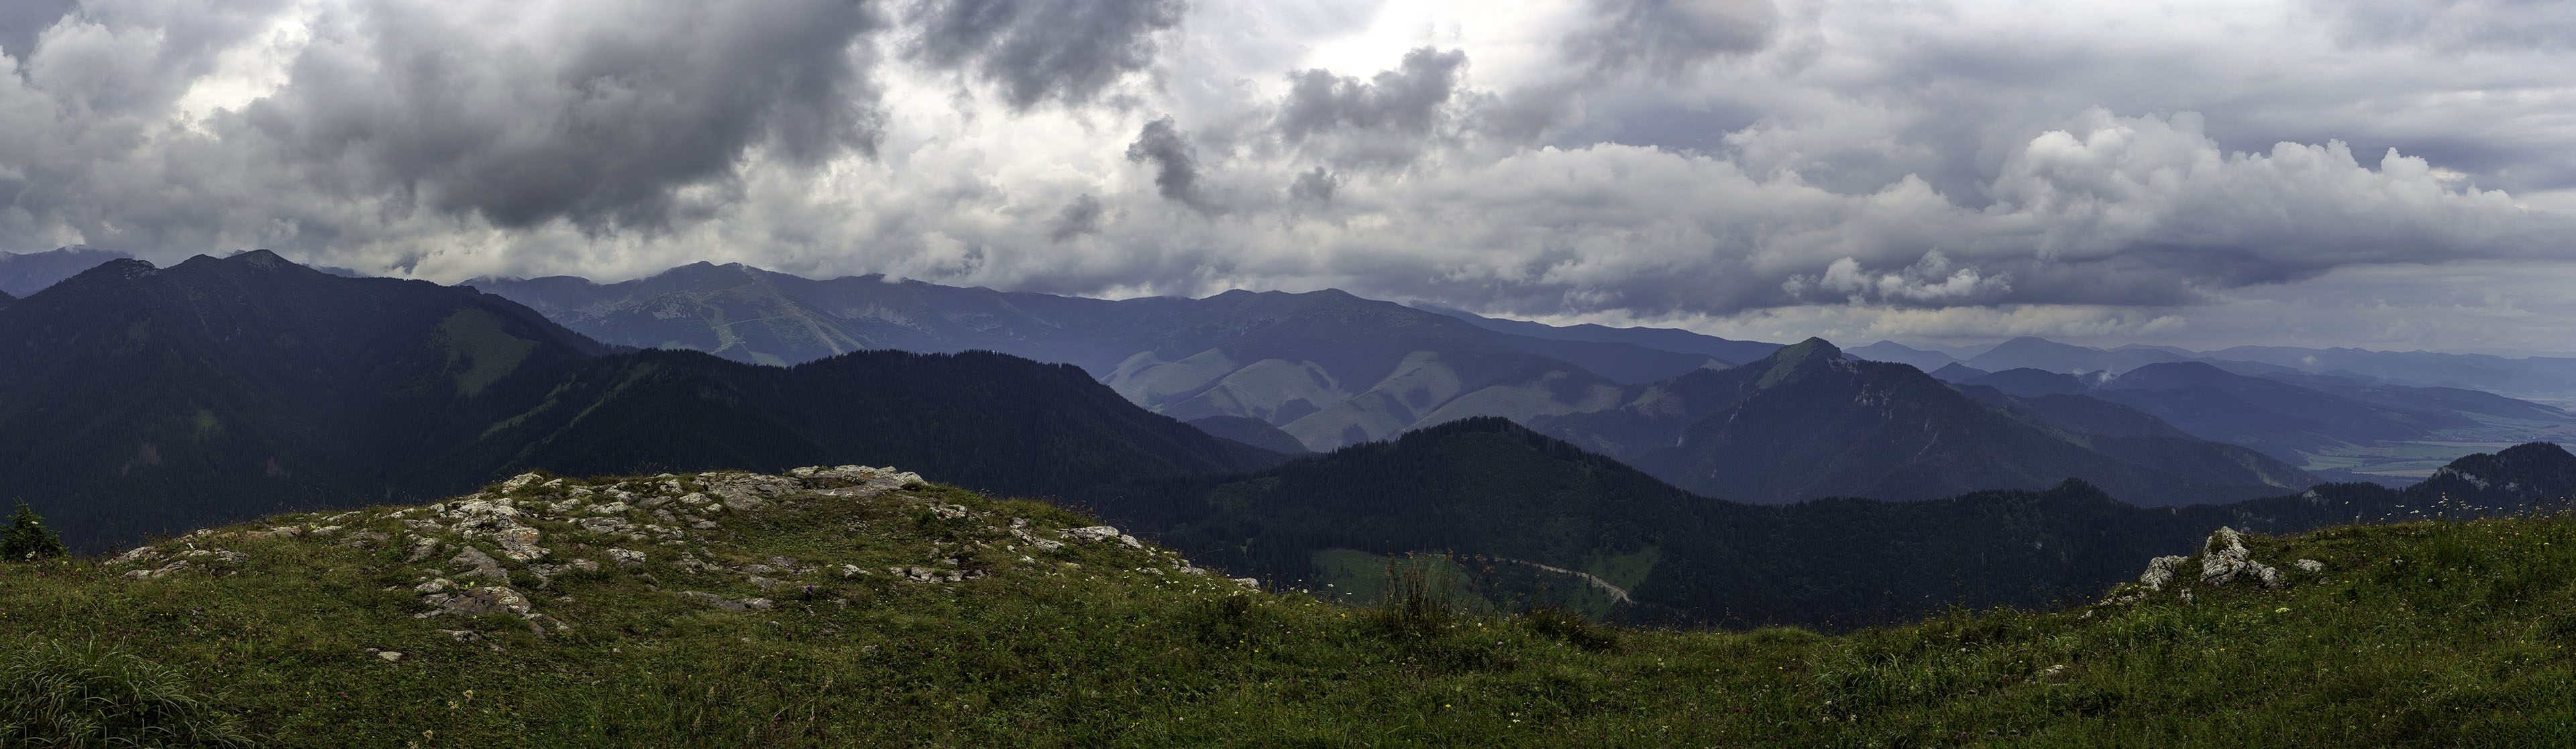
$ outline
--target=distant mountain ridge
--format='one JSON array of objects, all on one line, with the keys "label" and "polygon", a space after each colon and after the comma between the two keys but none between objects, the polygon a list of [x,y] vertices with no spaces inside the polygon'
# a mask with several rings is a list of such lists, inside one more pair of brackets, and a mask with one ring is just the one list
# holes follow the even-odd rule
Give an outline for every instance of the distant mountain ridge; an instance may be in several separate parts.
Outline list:
[{"label": "distant mountain ridge", "polygon": [[106,262],[132,258],[126,253],[76,246],[35,253],[16,253],[0,252],[0,296],[24,297]]},{"label": "distant mountain ridge", "polygon": [[1852,360],[1822,339],[1810,339],[1733,370],[1697,372],[1675,380],[1625,389],[1616,409],[1536,419],[1527,425],[1542,433],[1611,455],[1686,490],[1755,503],[1779,503],[1824,496],[1859,496],[1895,500],[1930,499],[1983,489],[2040,489],[2079,477],[2131,502],[2153,506],[2253,497],[2303,488],[2314,480],[2291,465],[2247,451],[2168,432],[2090,434],[2050,422],[2044,411],[2023,413],[1977,400],[1906,365]]},{"label": "distant mountain ridge", "polygon": [[[2576,389],[2576,367],[2554,381],[2549,360],[2344,350],[2340,359],[2310,356],[2313,349],[2231,349],[2207,354],[2166,347],[2128,346],[2108,351],[2021,337],[1960,363],[1933,370],[1936,377],[1966,386],[1988,386],[2016,396],[2066,394],[2117,402],[2157,416],[2197,437],[2254,448],[2276,458],[2336,476],[2392,481],[2387,474],[2354,474],[2346,470],[2399,471],[2417,478],[2441,461],[2471,452],[2471,445],[2576,438],[2576,415],[2554,406],[2468,388],[2421,384],[2432,370],[2451,367],[2479,375],[2470,379],[2563,394]],[[2386,379],[2340,367],[2352,362],[2378,362]],[[2228,352],[2265,352],[2267,361],[2230,360]],[[1869,358],[1896,359],[1903,352],[1884,348]]]},{"label": "distant mountain ridge", "polygon": [[[1717,409],[1737,394],[1673,397],[1726,378],[1711,374],[1728,364],[1712,354],[1774,356],[1777,344],[1732,341],[1675,330],[1557,327],[1487,318],[1444,308],[1414,309],[1329,290],[1302,294],[1233,291],[1200,299],[1148,298],[1115,301],[951,287],[868,276],[819,281],[742,266],[698,263],[634,281],[602,285],[575,278],[479,279],[468,284],[517,298],[574,328],[622,345],[695,347],[745,361],[779,363],[836,351],[881,347],[929,351],[987,349],[1081,366],[1133,402],[1167,416],[1234,429],[1251,425],[1209,419],[1251,419],[1285,434],[1303,451],[1329,450],[1465,418],[1502,416],[1611,454],[1689,488],[1769,502],[1839,494],[1921,499],[1984,488],[2041,488],[2080,474],[2133,501],[2159,504],[2220,496],[2242,499],[2313,481],[2295,468],[2190,442],[2183,434],[2038,436],[2055,428],[1963,399],[1924,379],[1904,397],[1943,401],[1934,420],[1981,419],[1981,426],[1946,425],[1980,435],[2000,429],[2023,437],[2005,442],[2036,452],[1997,461],[1979,439],[1943,443],[1942,460],[1905,460],[1855,434],[1821,434],[1798,449],[1835,450],[1853,456],[1828,472],[1877,477],[1863,483],[1841,477],[1803,483],[1784,478],[1770,462],[1808,460],[1776,450],[1776,440],[1740,434],[1648,455],[1649,447],[1680,442],[1684,427],[1713,413],[1670,411],[1676,402]],[[1814,404],[1778,404],[1775,426],[1795,434],[1803,422],[1788,413],[1843,402],[1821,396]],[[1267,429],[1234,432],[1248,441],[1277,439]],[[1769,455],[1764,461],[1723,459],[1733,451]]]},{"label": "distant mountain ridge", "polygon": [[1516,335],[1489,330],[1453,317],[1328,290],[1301,294],[1235,291],[1200,299],[1154,298],[1107,300],[944,286],[870,276],[815,280],[743,266],[697,263],[633,281],[601,285],[577,278],[477,279],[465,284],[521,301],[576,330],[621,345],[698,349],[743,362],[781,365],[858,350],[887,348],[927,352],[989,350],[1079,366],[1142,406],[1183,420],[1232,415],[1260,419],[1290,434],[1308,449],[1327,449],[1474,414],[1523,418],[1575,410],[1626,383],[1657,380],[1729,361],[1621,342]]},{"label": "distant mountain ridge", "polygon": [[1043,495],[1125,478],[1254,468],[1283,456],[1212,436],[1134,406],[1078,369],[993,354],[860,353],[783,369],[736,364],[694,352],[624,351],[592,341],[504,298],[427,282],[336,277],[258,250],[222,259],[200,256],[166,269],[136,260],[113,260],[0,309],[0,377],[0,476],[82,548],[268,512],[451,494],[531,466],[600,474],[729,467],[759,470],[897,457],[990,490]]}]

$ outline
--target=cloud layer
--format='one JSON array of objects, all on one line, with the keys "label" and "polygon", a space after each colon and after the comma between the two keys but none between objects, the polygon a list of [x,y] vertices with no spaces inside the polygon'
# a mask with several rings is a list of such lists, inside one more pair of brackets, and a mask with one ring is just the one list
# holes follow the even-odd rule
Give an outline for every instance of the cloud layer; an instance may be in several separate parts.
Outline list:
[{"label": "cloud layer", "polygon": [[[82,242],[158,259],[263,246],[322,263],[447,280],[485,274],[626,277],[705,258],[818,275],[881,272],[948,283],[1101,295],[1323,288],[1546,319],[1663,320],[1740,333],[1784,325],[1946,338],[2065,325],[2063,335],[2248,336],[2209,314],[2244,302],[2335,306],[2273,289],[2325,288],[2385,268],[2478,265],[2561,273],[2576,256],[2576,87],[2576,18],[2543,3],[2429,2],[1867,6],[1788,0],[1564,0],[1506,5],[1348,0],[1190,5],[1174,0],[707,1],[90,0],[9,4],[0,28],[0,250],[29,251]],[[2326,344],[2388,338],[2357,317]],[[2505,318],[2451,304],[2462,326]]]}]

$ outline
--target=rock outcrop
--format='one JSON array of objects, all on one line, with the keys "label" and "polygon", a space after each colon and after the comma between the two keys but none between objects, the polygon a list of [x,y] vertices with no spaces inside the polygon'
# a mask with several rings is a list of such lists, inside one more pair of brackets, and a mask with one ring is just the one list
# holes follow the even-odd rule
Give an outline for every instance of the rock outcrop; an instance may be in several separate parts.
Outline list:
[{"label": "rock outcrop", "polygon": [[[2221,527],[2207,537],[2199,554],[2193,557],[2165,556],[2152,559],[2135,583],[2117,585],[2099,605],[2120,605],[2141,601],[2176,584],[2178,572],[2194,559],[2199,560],[2198,584],[2216,587],[2247,581],[2260,590],[2277,590],[2288,584],[2289,578],[2281,569],[2256,561],[2244,541],[2244,535],[2230,527]],[[2303,573],[2318,574],[2325,570],[2324,563],[2311,559],[2297,559],[2290,565]],[[2193,598],[2191,588],[2183,587],[2173,592],[2175,599],[2188,604]]]}]

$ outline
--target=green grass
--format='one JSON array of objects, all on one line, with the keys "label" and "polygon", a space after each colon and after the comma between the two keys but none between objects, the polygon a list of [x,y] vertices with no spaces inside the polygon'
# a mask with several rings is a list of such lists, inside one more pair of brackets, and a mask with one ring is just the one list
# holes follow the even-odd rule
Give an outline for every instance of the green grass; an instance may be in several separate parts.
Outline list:
[{"label": "green grass", "polygon": [[[416,619],[426,564],[405,564],[401,520],[287,516],[252,525],[346,524],[340,536],[192,542],[248,555],[145,581],[95,559],[0,564],[0,650],[42,641],[90,642],[185,677],[197,699],[276,746],[1743,746],[2576,746],[2576,521],[2560,517],[2346,528],[2248,542],[2291,583],[2278,592],[2183,583],[2137,603],[2051,612],[1954,612],[1919,624],[1827,637],[1796,629],[1708,632],[1612,629],[1553,611],[1518,617],[1328,604],[1297,592],[1253,592],[1215,575],[1185,575],[1168,552],[1077,541],[1054,553],[1023,547],[1005,530],[1014,516],[1046,529],[1091,523],[1053,506],[919,487],[864,499],[815,499],[720,516],[725,527],[679,546],[619,544],[651,553],[649,565],[562,575],[527,597],[574,628],[539,638],[514,617]],[[793,577],[818,589],[755,590],[740,575],[694,574],[673,565],[680,549],[739,566],[782,554],[820,565],[856,564],[874,575]],[[938,567],[949,557],[988,576],[951,583],[896,582],[885,566]],[[565,524],[537,522],[557,562],[604,551]],[[675,596],[681,589],[776,600],[767,611],[726,612]],[[394,536],[371,550],[332,545],[362,528]],[[2324,561],[2321,575],[2292,570],[2297,557]],[[474,629],[480,641],[457,642],[439,629]],[[967,517],[942,517],[932,504],[964,505]],[[404,652],[390,663],[367,648]]]}]

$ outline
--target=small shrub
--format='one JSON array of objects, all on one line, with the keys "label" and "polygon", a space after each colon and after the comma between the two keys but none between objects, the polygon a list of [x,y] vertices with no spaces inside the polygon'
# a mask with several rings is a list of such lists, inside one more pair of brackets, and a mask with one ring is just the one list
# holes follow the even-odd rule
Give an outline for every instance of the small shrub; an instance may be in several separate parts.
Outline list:
[{"label": "small shrub", "polygon": [[41,520],[26,503],[20,502],[5,536],[0,536],[0,559],[23,561],[65,554],[67,550],[54,532],[43,525]]},{"label": "small shrub", "polygon": [[252,746],[235,717],[215,710],[206,700],[190,692],[186,678],[173,670],[120,651],[90,643],[76,646],[58,641],[37,639],[0,656],[0,746]]}]

